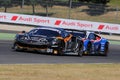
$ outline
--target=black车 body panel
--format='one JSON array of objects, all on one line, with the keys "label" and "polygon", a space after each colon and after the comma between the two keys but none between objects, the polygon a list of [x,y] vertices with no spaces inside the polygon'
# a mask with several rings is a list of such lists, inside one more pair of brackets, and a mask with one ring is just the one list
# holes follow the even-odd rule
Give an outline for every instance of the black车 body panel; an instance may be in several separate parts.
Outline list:
[{"label": "black\u8f66 body panel", "polygon": [[14,39],[13,49],[17,51],[21,51],[22,49],[22,51],[27,50],[33,50],[45,53],[50,53],[62,55],[65,53],[70,52],[76,53],[80,56],[82,56],[82,54],[83,42],[81,38],[79,37],[74,36],[68,32],[67,32],[63,29],[59,28],[43,27],[37,27],[39,28],[32,29],[32,30],[28,32],[24,32],[24,30],[22,33],[16,34],[15,41]]}]

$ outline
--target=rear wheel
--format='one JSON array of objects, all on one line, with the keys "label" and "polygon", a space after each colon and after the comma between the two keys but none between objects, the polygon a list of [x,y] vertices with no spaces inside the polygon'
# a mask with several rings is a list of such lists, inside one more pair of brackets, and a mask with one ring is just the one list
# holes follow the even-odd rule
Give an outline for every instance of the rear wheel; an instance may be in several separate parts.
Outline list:
[{"label": "rear wheel", "polygon": [[92,48],[92,44],[90,43],[88,43],[87,48],[87,54],[91,54]]},{"label": "rear wheel", "polygon": [[76,49],[78,49],[76,51],[78,55],[78,56],[82,57],[83,55],[83,42],[78,41],[80,42],[76,43],[79,45],[76,45]]},{"label": "rear wheel", "polygon": [[58,49],[58,55],[61,56],[62,56],[64,52],[63,51],[62,49]]},{"label": "rear wheel", "polygon": [[109,45],[107,42],[104,47],[104,51],[99,50],[101,49],[101,44],[98,49],[98,54],[102,56],[107,56],[108,55]]}]

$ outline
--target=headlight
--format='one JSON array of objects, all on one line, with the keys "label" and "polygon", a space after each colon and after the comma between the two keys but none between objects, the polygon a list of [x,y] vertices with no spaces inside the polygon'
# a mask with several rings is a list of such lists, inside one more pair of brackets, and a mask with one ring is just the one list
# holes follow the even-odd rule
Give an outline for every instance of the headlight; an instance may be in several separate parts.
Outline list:
[{"label": "headlight", "polygon": [[20,40],[28,40],[28,37],[26,36],[22,36],[21,35]]},{"label": "headlight", "polygon": [[27,40],[29,38],[25,36],[24,39]]}]

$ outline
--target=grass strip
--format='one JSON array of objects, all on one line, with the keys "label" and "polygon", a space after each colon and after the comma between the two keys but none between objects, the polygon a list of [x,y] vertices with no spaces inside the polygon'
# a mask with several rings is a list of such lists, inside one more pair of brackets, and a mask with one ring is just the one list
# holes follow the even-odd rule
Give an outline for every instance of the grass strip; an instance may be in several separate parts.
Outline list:
[{"label": "grass strip", "polygon": [[0,33],[0,40],[13,40],[15,36],[15,34],[7,33]]},{"label": "grass strip", "polygon": [[110,44],[113,44],[120,45],[120,41],[111,41],[110,39]]},{"label": "grass strip", "polygon": [[0,65],[0,80],[120,80],[120,64],[35,64],[37,65],[33,64],[34,65],[30,64],[20,64],[22,65],[18,64],[20,65]]}]

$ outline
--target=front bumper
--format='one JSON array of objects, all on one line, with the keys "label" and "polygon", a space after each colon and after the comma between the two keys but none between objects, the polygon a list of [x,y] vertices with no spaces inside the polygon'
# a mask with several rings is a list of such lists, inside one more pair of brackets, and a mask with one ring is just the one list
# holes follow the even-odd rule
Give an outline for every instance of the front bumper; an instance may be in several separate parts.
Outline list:
[{"label": "front bumper", "polygon": [[53,45],[47,44],[49,45],[45,44],[47,45],[44,44],[44,45],[34,43],[30,43],[26,42],[28,43],[24,42],[17,41],[13,44],[15,45],[16,44],[20,49],[24,50],[28,50],[32,51],[30,50],[37,51],[45,53],[52,53],[57,54],[58,53],[57,48],[58,50],[58,45]]}]

